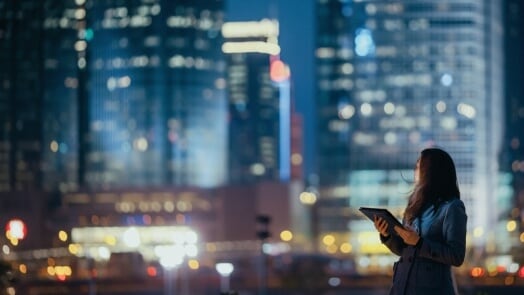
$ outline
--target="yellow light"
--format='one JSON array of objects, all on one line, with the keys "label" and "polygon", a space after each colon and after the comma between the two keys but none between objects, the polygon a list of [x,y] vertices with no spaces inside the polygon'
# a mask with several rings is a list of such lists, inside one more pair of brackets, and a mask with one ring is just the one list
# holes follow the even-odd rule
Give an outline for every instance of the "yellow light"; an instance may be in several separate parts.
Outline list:
[{"label": "yellow light", "polygon": [[80,252],[81,248],[78,244],[71,244],[68,246],[68,250],[71,254],[76,255]]},{"label": "yellow light", "polygon": [[476,227],[473,232],[474,237],[478,238],[483,236],[484,232],[483,228],[481,227]]},{"label": "yellow light", "polygon": [[65,266],[65,273],[67,276],[71,276],[72,274],[72,270],[70,266]]},{"label": "yellow light", "polygon": [[188,262],[188,264],[189,268],[195,270],[199,269],[199,263],[198,261],[194,259],[190,259]]},{"label": "yellow light", "polygon": [[49,275],[54,276],[56,272],[55,273],[55,268],[52,266],[48,266],[47,268],[47,272]]},{"label": "yellow light", "polygon": [[508,232],[512,232],[516,230],[517,225],[516,221],[512,220],[507,222],[506,228]]},{"label": "yellow light", "polygon": [[520,240],[523,244],[524,242],[524,233],[521,233],[520,236]]},{"label": "yellow light", "polygon": [[27,266],[24,264],[20,264],[19,267],[19,272],[25,274],[27,273]]},{"label": "yellow light", "polygon": [[57,152],[59,147],[58,143],[56,143],[58,142],[53,140],[50,144],[50,150],[53,152]]},{"label": "yellow light", "polygon": [[114,246],[116,245],[116,238],[113,236],[105,236],[104,238],[104,242],[109,245]]},{"label": "yellow light", "polygon": [[58,236],[59,240],[63,242],[67,241],[68,237],[68,235],[65,231],[61,230],[60,230],[58,234]]},{"label": "yellow light", "polygon": [[351,253],[352,251],[352,245],[349,243],[343,243],[340,247],[340,251],[343,253]]},{"label": "yellow light", "polygon": [[[55,266],[54,269],[54,273],[58,276],[70,276],[72,275],[72,271],[71,267],[67,266]],[[49,266],[48,268],[48,274],[49,272]]]},{"label": "yellow light", "polygon": [[311,205],[315,203],[317,199],[316,195],[314,193],[308,192],[302,192],[299,196],[300,202],[303,204],[307,205]]},{"label": "yellow light", "polygon": [[303,160],[302,155],[298,153],[293,153],[291,157],[291,163],[295,166],[302,164]]},{"label": "yellow light", "polygon": [[283,241],[287,242],[292,240],[293,236],[292,232],[288,230],[285,230],[280,233],[280,237]]},{"label": "yellow light", "polygon": [[324,236],[322,242],[323,240],[323,243],[327,246],[333,245],[335,241],[335,239],[333,235],[332,235],[329,234]]},{"label": "yellow light", "polygon": [[338,248],[335,244],[333,244],[326,247],[327,252],[331,254],[335,254],[337,252]]},{"label": "yellow light", "polygon": [[20,241],[16,238],[12,237],[9,238],[10,243],[14,246],[17,246],[19,242]]},{"label": "yellow light", "polygon": [[486,269],[488,272],[490,276],[494,276],[494,275],[498,274],[497,265],[491,261],[490,263],[486,262]]}]

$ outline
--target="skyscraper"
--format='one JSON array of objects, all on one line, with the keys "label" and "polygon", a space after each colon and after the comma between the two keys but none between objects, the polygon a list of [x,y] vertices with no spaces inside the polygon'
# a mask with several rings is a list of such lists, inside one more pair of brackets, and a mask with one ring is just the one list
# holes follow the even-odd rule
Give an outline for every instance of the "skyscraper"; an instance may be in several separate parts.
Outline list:
[{"label": "skyscraper", "polygon": [[222,32],[225,39],[223,49],[227,57],[228,69],[227,79],[229,106],[229,147],[230,155],[229,159],[230,183],[251,183],[261,180],[289,180],[291,165],[291,96],[288,67],[279,58],[280,49],[278,45],[278,35],[279,29],[277,21],[265,19],[260,21],[236,22],[225,22]]},{"label": "skyscraper", "polygon": [[318,123],[318,166],[320,197],[317,207],[320,221],[319,230],[321,235],[333,234],[337,243],[350,241],[356,254],[382,253],[370,222],[362,219],[357,210],[361,205],[387,207],[401,217],[411,185],[413,167],[421,149],[428,146],[436,145],[448,150],[456,162],[463,199],[467,207],[472,245],[483,247],[496,222],[497,159],[501,148],[503,93],[502,88],[502,14],[500,1],[351,1],[322,0],[317,2],[316,62],[317,84],[316,100]]},{"label": "skyscraper", "polygon": [[42,121],[41,127],[42,133],[42,172],[43,189],[47,191],[68,191],[77,189],[79,185],[80,165],[81,155],[85,146],[80,141],[80,118],[84,119],[87,112],[85,105],[87,97],[87,88],[86,53],[85,48],[86,36],[80,34],[86,33],[85,7],[77,5],[74,1],[42,1],[45,13],[42,13],[43,20],[41,23],[44,36],[41,40],[42,54],[38,63],[42,64],[42,72],[38,79],[43,80],[42,101],[41,107],[34,110],[41,113]]},{"label": "skyscraper", "polygon": [[44,226],[41,221],[42,211],[46,204],[46,195],[41,193],[42,182],[41,164],[42,159],[41,150],[43,145],[41,124],[43,116],[39,110],[43,102],[42,97],[45,82],[41,80],[42,72],[41,58],[43,54],[41,43],[44,37],[43,31],[41,26],[43,6],[40,1],[8,1],[0,1],[0,212],[0,223],[3,227],[7,227],[9,221],[15,221],[30,229],[20,238],[6,235],[12,245],[16,245],[18,249],[27,249],[39,244],[42,238],[46,236]]},{"label": "skyscraper", "polygon": [[[511,249],[513,255],[518,262],[524,261],[524,255],[522,249],[522,241],[524,241],[524,227],[522,222],[524,209],[524,135],[522,131],[524,128],[524,87],[522,84],[524,77],[524,58],[522,54],[524,51],[524,20],[521,15],[524,11],[524,2],[513,0],[505,0],[505,53],[506,57],[505,65],[506,69],[505,73],[506,105],[506,121],[504,152],[501,163],[501,170],[511,175],[511,196],[506,200],[507,210],[502,216],[508,218],[508,224],[513,231],[509,233],[510,239],[505,241],[506,245]],[[512,224],[516,225],[514,228]]]},{"label": "skyscraper", "polygon": [[226,179],[226,105],[224,92],[225,82],[224,77],[225,65],[220,51],[223,1],[129,1],[125,2],[77,0],[61,2],[47,1],[49,8],[44,23],[48,35],[45,59],[45,73],[49,80],[45,88],[45,156],[46,176],[61,192],[82,187],[93,189],[173,185],[209,187],[223,184]]},{"label": "skyscraper", "polygon": [[[43,86],[40,76],[42,69],[39,62],[42,55],[41,41],[44,37],[40,26],[42,6],[40,2],[0,1],[0,8],[0,149],[0,192],[23,192],[39,190],[41,183],[40,164],[41,160],[40,149],[42,145],[40,124],[41,118],[38,108],[42,103],[41,98]],[[38,44],[29,48],[27,44]]]}]

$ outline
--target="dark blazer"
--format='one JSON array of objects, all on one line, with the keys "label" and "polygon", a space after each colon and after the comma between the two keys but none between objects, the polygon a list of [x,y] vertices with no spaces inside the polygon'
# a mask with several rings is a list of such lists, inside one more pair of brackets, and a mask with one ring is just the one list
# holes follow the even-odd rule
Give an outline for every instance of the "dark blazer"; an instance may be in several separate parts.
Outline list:
[{"label": "dark blazer", "polygon": [[421,241],[415,246],[406,245],[398,235],[392,235],[385,237],[381,236],[382,242],[394,253],[400,256],[399,260],[393,265],[393,284],[390,291],[390,295],[432,295],[455,294],[451,270],[451,266],[460,266],[464,261],[466,245],[466,231],[467,217],[464,204],[458,197],[440,204],[439,206],[431,206],[424,211],[421,216],[415,219],[411,225],[421,235]]}]

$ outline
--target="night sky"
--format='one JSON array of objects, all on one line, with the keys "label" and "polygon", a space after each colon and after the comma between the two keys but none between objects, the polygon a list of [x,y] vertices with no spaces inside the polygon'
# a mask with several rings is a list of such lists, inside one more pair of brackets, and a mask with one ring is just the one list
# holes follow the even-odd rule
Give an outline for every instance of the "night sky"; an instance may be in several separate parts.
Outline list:
[{"label": "night sky", "polygon": [[313,67],[314,57],[314,0],[226,0],[226,21],[251,21],[266,18],[278,19],[280,28],[279,40],[281,48],[281,59],[289,65],[291,70],[296,111],[302,114],[304,123],[304,171],[306,176],[313,171],[314,140],[313,136],[314,124],[313,118],[314,104],[313,100],[314,88],[314,71]]}]

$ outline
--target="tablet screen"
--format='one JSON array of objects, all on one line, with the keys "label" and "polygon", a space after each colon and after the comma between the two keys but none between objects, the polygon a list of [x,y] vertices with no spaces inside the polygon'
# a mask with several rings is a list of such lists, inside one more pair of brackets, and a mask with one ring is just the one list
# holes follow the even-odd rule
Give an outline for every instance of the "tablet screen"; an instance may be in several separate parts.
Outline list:
[{"label": "tablet screen", "polygon": [[388,224],[388,232],[395,234],[397,233],[394,230],[394,226],[398,226],[403,227],[400,221],[389,211],[387,209],[381,208],[360,207],[359,210],[360,211],[367,217],[372,221],[374,221],[374,216],[376,216],[380,217],[385,220]]}]

